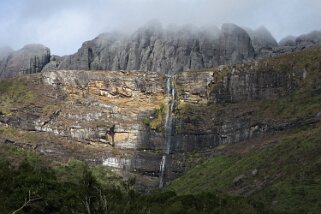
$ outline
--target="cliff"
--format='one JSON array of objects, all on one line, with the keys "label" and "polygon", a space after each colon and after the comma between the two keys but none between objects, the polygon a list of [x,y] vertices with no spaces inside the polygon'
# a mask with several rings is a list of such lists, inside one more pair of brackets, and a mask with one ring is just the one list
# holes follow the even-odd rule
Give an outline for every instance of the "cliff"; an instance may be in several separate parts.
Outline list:
[{"label": "cliff", "polygon": [[169,30],[163,30],[160,24],[153,24],[141,28],[132,35],[126,36],[115,34],[103,34],[91,41],[85,42],[76,54],[65,57],[57,69],[86,70],[135,70],[154,71],[164,73],[173,73],[185,70],[198,69],[206,67],[212,67],[220,64],[237,63],[254,58],[254,52],[250,38],[246,32],[238,26],[231,24],[224,24],[220,32],[217,28],[199,31],[188,27]]},{"label": "cliff", "polygon": [[[51,72],[45,72],[2,81],[0,87],[0,111],[1,141],[25,147],[34,148],[42,154],[63,160],[71,157],[109,166],[125,177],[136,177],[137,188],[147,191],[160,185],[160,178],[165,183],[181,175],[185,170],[199,161],[210,157],[219,145],[234,144],[253,139],[258,139],[306,125],[320,123],[320,113],[321,49],[316,48],[279,57],[245,64],[220,66],[206,70],[183,72],[170,76],[155,72],[133,71],[72,71],[62,70]],[[189,157],[196,153],[201,157],[196,160]]]}]

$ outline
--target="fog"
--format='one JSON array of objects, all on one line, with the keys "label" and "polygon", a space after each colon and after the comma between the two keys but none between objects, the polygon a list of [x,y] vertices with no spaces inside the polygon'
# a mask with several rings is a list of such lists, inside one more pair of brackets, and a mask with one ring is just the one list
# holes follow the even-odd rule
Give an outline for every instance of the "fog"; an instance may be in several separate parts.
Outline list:
[{"label": "fog", "polygon": [[270,30],[273,36],[278,40],[289,35],[298,35],[315,30],[321,30],[321,0],[315,0],[222,0],[98,0],[0,0],[0,46],[10,46],[15,50],[29,43],[40,43],[50,48],[53,54],[61,55],[75,53],[84,41],[92,39],[102,32],[119,31],[132,32],[150,20],[158,19],[164,27],[171,25],[182,25],[191,24],[199,27],[213,25],[220,27],[223,23],[233,23],[255,29],[263,25]]}]

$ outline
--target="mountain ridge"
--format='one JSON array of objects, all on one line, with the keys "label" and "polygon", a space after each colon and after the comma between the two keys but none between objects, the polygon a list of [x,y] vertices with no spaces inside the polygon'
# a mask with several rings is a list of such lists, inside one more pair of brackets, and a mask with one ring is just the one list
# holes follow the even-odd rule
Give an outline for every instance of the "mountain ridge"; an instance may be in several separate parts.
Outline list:
[{"label": "mountain ridge", "polygon": [[50,49],[41,45],[32,45],[33,48],[26,46],[19,50],[15,51],[8,49],[1,54],[0,61],[0,77],[1,79],[27,73],[35,73],[43,71],[66,70],[133,70],[154,71],[169,74],[185,71],[203,69],[225,64],[235,64],[247,62],[257,59],[267,58],[320,45],[321,43],[321,31],[316,31],[296,37],[285,38],[278,43],[264,26],[254,30],[247,28],[242,28],[234,24],[228,23],[222,25],[221,29],[214,26],[206,28],[195,28],[190,26],[174,27],[164,29],[159,22],[151,22],[129,35],[118,33],[104,33],[91,40],[84,42],[77,52],[73,54],[64,56],[50,55]]}]

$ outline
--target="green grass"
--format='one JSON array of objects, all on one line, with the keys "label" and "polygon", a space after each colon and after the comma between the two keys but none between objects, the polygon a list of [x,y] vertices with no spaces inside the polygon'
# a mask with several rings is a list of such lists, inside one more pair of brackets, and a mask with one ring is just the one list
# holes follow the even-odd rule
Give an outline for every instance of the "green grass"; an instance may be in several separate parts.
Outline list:
[{"label": "green grass", "polygon": [[0,83],[0,113],[5,114],[10,114],[12,110],[12,108],[22,108],[29,105],[34,102],[34,97],[33,93],[29,90],[26,84],[23,80],[17,79],[11,79],[9,80],[2,80]]},{"label": "green grass", "polygon": [[[260,203],[267,205],[271,211],[282,212],[291,210],[293,212],[301,210],[307,211],[314,213],[321,211],[321,205],[320,201],[321,195],[321,158],[320,154],[321,148],[321,124],[314,127],[307,127],[300,130],[295,130],[287,134],[274,137],[276,144],[264,149],[260,149],[243,155],[225,156],[221,156],[215,157],[202,164],[190,170],[184,175],[171,183],[168,188],[173,190],[180,194],[192,194],[204,192],[211,192],[228,193],[232,195],[254,191],[255,193],[249,197]],[[233,179],[241,175],[246,175],[243,184],[239,187],[233,186]],[[258,173],[255,177],[251,173],[254,169],[258,169]],[[228,145],[232,150],[234,145]],[[275,205],[271,206],[274,201]],[[244,190],[244,187],[249,188]]]},{"label": "green grass", "polygon": [[288,97],[276,100],[267,100],[257,103],[260,108],[260,112],[259,113],[265,117],[279,118],[281,119],[302,118],[314,116],[319,112],[321,112],[321,94],[314,94],[307,92],[306,93],[296,92]]},{"label": "green grass", "polygon": [[39,141],[39,139],[35,133],[27,131],[19,130],[9,126],[8,127],[0,126],[0,134],[1,138],[8,139],[19,142],[35,142]]}]

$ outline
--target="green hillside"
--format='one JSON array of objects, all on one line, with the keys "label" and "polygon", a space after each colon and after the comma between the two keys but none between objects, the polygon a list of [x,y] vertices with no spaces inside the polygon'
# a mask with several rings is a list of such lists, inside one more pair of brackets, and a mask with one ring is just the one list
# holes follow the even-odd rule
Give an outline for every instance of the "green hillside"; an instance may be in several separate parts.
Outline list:
[{"label": "green hillside", "polygon": [[227,193],[231,195],[240,195],[245,196],[259,203],[265,204],[269,210],[278,212],[301,213],[319,213],[321,210],[321,158],[320,154],[321,148],[321,124],[307,126],[282,134],[280,134],[268,139],[260,139],[238,145],[233,145],[221,146],[220,150],[227,154],[225,155],[217,156],[190,170],[181,177],[171,183],[168,188],[173,190],[179,194],[193,194],[205,192]]}]

